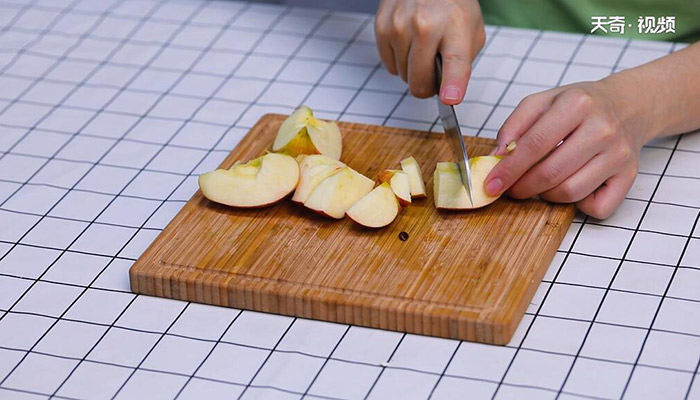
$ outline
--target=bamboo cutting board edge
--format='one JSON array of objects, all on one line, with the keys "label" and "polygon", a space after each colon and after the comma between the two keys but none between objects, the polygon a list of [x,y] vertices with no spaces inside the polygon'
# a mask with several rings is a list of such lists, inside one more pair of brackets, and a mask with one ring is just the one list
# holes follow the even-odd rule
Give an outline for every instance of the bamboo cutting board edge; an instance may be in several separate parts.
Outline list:
[{"label": "bamboo cutting board edge", "polygon": [[[412,299],[398,299],[394,297],[326,287],[315,287],[283,280],[204,270],[193,266],[168,263],[163,260],[163,241],[167,238],[178,240],[177,229],[199,207],[211,206],[198,191],[130,269],[132,290],[137,293],[267,312],[423,334],[499,344],[507,343],[515,330],[546,269],[573,218],[574,210],[572,206],[554,206],[558,212],[540,215],[542,229],[548,243],[530,264],[530,270],[520,271],[522,276],[530,278],[514,304],[502,304],[501,299],[511,294],[503,292],[496,302],[488,307],[469,307]],[[250,136],[256,133],[261,135],[260,140],[268,142],[263,148],[269,147],[269,133],[260,132],[263,127],[280,122],[285,116],[270,114],[262,117],[258,123],[221,164],[221,168],[227,168],[246,153],[250,157],[257,139]],[[437,134],[396,128],[380,127],[340,122],[343,132],[367,132],[410,137],[423,136],[432,137]],[[490,145],[494,142],[489,139],[466,137],[468,145]],[[431,198],[422,200],[433,202]],[[553,215],[552,221],[546,218]]]}]

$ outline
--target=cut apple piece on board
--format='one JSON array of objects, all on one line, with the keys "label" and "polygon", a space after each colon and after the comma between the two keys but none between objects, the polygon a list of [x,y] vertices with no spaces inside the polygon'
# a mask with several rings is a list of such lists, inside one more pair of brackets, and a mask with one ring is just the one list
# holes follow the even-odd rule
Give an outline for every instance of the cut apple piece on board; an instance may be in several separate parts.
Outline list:
[{"label": "cut apple piece on board", "polygon": [[321,120],[314,117],[311,109],[306,106],[302,106],[284,120],[279,129],[273,145],[273,151],[287,154],[295,157],[301,154],[322,154],[334,159],[339,160],[342,152],[342,136],[336,123]]},{"label": "cut apple piece on board", "polygon": [[297,162],[293,157],[282,154],[270,153],[243,164],[237,163],[228,170],[219,169],[200,175],[198,180],[199,186],[204,196],[211,201],[231,206],[247,208],[263,207],[274,204],[288,195],[295,189],[299,180],[299,168]]},{"label": "cut apple piece on board", "polygon": [[321,214],[332,218],[341,219],[349,208],[365,195],[371,191],[375,182],[347,166],[346,166],[321,181],[313,190],[304,203],[305,206]]},{"label": "cut apple piece on board", "polygon": [[419,164],[412,156],[401,161],[401,167],[404,172],[408,175],[410,184],[410,193],[412,197],[417,198],[426,197],[426,191],[422,173]]},{"label": "cut apple piece on board", "polygon": [[300,168],[300,179],[295,192],[291,200],[298,203],[304,203],[315,188],[322,180],[339,171],[346,165],[341,162],[323,155],[302,155],[297,158]]},{"label": "cut apple piece on board", "polygon": [[379,178],[380,182],[387,182],[397,198],[401,206],[406,206],[411,203],[410,180],[408,174],[403,171],[397,170],[385,170],[379,174]]},{"label": "cut apple piece on board", "polygon": [[486,193],[484,185],[486,178],[495,165],[501,160],[501,156],[481,156],[468,159],[471,171],[472,185],[472,196],[474,204],[470,203],[466,190],[462,183],[457,163],[451,162],[439,162],[434,173],[434,190],[435,204],[438,209],[474,209],[483,207],[495,201],[499,196],[491,196]]},{"label": "cut apple piece on board", "polygon": [[372,190],[347,210],[346,215],[355,222],[369,228],[379,228],[389,225],[397,216],[400,208],[398,199],[388,182],[384,182]]}]

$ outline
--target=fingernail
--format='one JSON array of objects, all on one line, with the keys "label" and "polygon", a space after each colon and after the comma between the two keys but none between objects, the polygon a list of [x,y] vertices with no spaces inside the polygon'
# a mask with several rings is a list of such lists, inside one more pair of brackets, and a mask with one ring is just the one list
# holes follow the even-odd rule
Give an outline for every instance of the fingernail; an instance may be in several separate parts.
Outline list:
[{"label": "fingernail", "polygon": [[489,195],[494,196],[500,194],[501,191],[503,187],[503,184],[500,178],[493,178],[488,182],[486,186],[486,190]]},{"label": "fingernail", "polygon": [[495,155],[497,154],[499,150],[499,146],[497,144],[496,147],[495,145],[491,151],[490,151],[489,155]]},{"label": "fingernail", "polygon": [[443,92],[442,96],[444,100],[460,100],[460,89],[456,86],[447,86],[443,91]]}]

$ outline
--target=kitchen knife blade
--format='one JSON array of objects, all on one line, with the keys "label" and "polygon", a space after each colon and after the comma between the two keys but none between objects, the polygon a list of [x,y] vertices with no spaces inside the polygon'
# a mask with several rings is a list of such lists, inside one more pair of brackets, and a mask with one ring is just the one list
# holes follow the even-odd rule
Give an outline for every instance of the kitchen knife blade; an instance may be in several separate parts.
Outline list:
[{"label": "kitchen knife blade", "polygon": [[460,175],[463,184],[466,190],[470,202],[473,206],[471,174],[468,155],[464,141],[457,119],[454,107],[450,105],[446,105],[440,100],[439,93],[441,84],[442,66],[441,54],[436,55],[436,75],[438,95],[437,99],[439,115],[443,125],[444,130],[457,162]]}]

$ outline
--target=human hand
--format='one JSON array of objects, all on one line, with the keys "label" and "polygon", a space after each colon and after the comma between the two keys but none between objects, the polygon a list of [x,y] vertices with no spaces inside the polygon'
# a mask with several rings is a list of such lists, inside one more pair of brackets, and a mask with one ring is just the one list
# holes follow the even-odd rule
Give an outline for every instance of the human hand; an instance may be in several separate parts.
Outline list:
[{"label": "human hand", "polygon": [[480,9],[477,0],[381,0],[375,19],[375,33],[380,56],[390,74],[398,74],[407,83],[412,94],[420,98],[430,97],[436,93],[435,56],[440,51],[443,62],[442,85],[439,89],[441,100],[446,104],[459,104],[464,97],[473,59],[483,46],[485,41],[485,31]]},{"label": "human hand", "polygon": [[498,132],[498,145],[493,154],[506,155],[506,145],[516,140],[516,146],[494,169],[487,178],[485,187],[488,194],[499,194],[506,190],[513,198],[524,199],[537,195],[546,200],[559,203],[575,203],[582,212],[599,219],[607,218],[622,202],[637,175],[640,149],[650,137],[650,126],[646,117],[644,96],[635,96],[635,87],[622,86],[613,76],[602,81],[577,83],[528,96],[520,102]]}]

